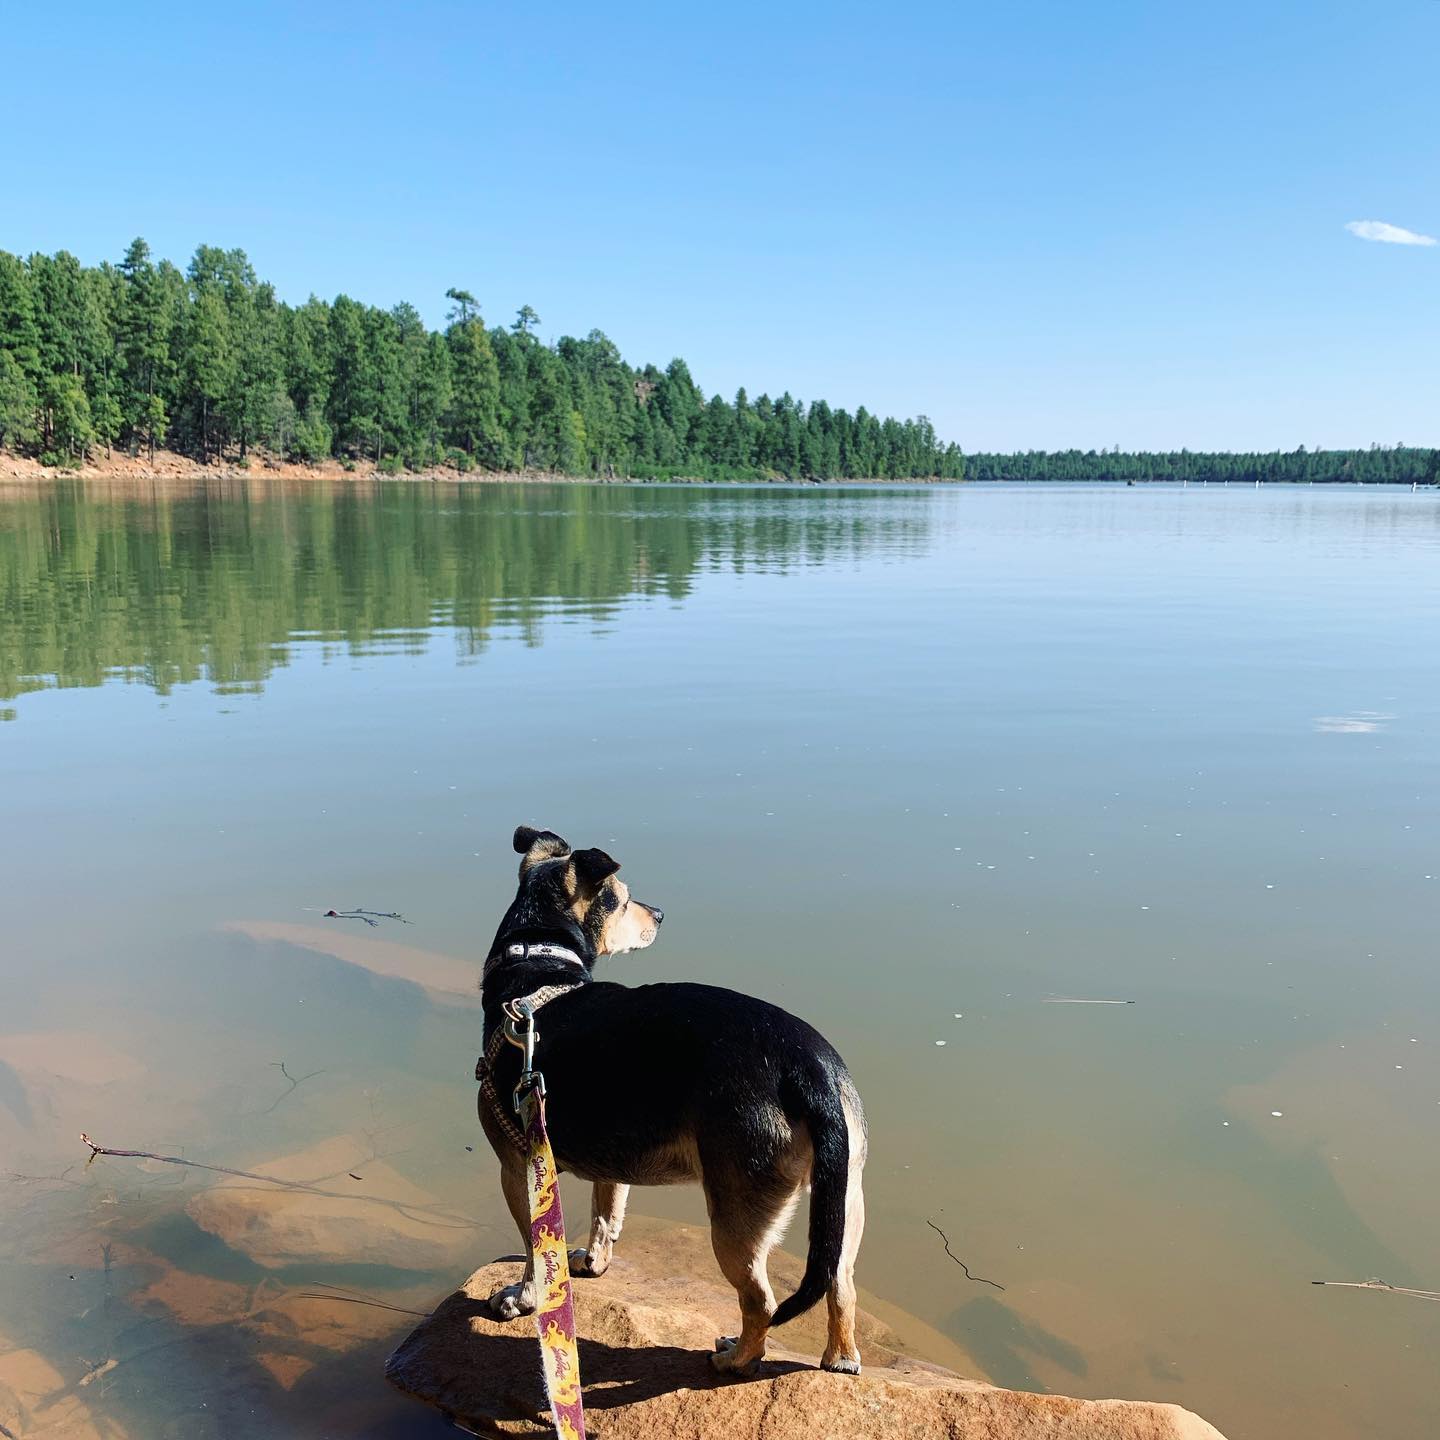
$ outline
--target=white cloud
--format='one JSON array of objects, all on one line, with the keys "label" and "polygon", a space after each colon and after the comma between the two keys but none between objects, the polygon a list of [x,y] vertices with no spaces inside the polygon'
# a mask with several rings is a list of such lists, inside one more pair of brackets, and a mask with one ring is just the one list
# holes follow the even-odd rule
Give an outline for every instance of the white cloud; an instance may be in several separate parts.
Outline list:
[{"label": "white cloud", "polygon": [[1438,243],[1435,238],[1377,220],[1359,220],[1346,223],[1345,229],[1360,239],[1390,244],[1426,246],[1434,246]]}]

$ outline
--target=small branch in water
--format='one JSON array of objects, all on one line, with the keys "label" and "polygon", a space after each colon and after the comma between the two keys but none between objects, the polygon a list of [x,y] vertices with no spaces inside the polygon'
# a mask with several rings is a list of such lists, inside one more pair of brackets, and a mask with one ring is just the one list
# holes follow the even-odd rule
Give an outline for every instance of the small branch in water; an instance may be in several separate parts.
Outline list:
[{"label": "small branch in water", "polygon": [[404,924],[412,924],[400,912],[374,912],[360,908],[356,908],[342,912],[332,908],[323,912],[323,918],[358,919],[372,928],[378,926],[380,919],[391,919]]},{"label": "small branch in water", "polygon": [[431,1318],[433,1312],[422,1312],[375,1299],[362,1295],[341,1293],[346,1287],[333,1286],[323,1282],[312,1282],[323,1289],[310,1290],[294,1292],[296,1298],[320,1300],[330,1300],[365,1305],[419,1318]]},{"label": "small branch in water", "polygon": [[271,1113],[285,1100],[290,1096],[299,1085],[324,1073],[323,1069],[314,1071],[297,1078],[290,1075],[284,1061],[280,1062],[271,1062],[272,1068],[279,1068],[282,1074],[289,1082],[290,1088],[286,1091],[265,1111],[260,1113],[267,1115]]},{"label": "small branch in water", "polygon": [[7,1172],[7,1177],[10,1181],[18,1183],[41,1183],[60,1184],[72,1186],[81,1186],[83,1182],[67,1178],[74,1166],[68,1166],[57,1176],[44,1176],[32,1175],[11,1171]]},{"label": "small branch in water", "polygon": [[1371,1279],[1363,1282],[1338,1282],[1318,1280],[1312,1281],[1312,1285],[1339,1288],[1356,1288],[1377,1290],[1406,1295],[1432,1301],[1440,1301],[1440,1291],[1435,1291],[1395,1286],[1378,1279]]},{"label": "small branch in water", "polygon": [[184,1158],[130,1149],[98,1146],[83,1131],[79,1139],[92,1151],[87,1165],[99,1156],[145,1159],[158,1162],[219,1173],[280,1186],[284,1188],[305,1190],[323,1194],[327,1193],[305,1182],[288,1180],[233,1168],[189,1160]]},{"label": "small branch in water", "polygon": [[952,1251],[948,1238],[943,1230],[931,1220],[927,1218],[925,1223],[940,1236],[944,1245],[945,1253],[964,1271],[967,1278],[973,1282],[985,1284],[1003,1292],[1005,1287],[989,1279],[973,1275],[964,1261]]},{"label": "small branch in water", "polygon": [[303,1191],[327,1198],[344,1199],[356,1198],[387,1207],[420,1223],[448,1229],[465,1229],[486,1228],[480,1223],[445,1210],[442,1206],[413,1204],[384,1197],[332,1191],[304,1181],[293,1180],[151,1152],[100,1146],[82,1132],[80,1139],[92,1151],[87,1165],[99,1156],[142,1159],[222,1174],[287,1189]]}]

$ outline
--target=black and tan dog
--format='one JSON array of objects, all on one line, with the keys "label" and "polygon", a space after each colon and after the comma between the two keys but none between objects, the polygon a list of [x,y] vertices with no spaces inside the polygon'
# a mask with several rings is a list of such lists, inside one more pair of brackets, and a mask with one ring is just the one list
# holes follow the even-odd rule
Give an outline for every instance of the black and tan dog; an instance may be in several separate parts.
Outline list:
[{"label": "black and tan dog", "polygon": [[[740,1297],[742,1333],[719,1342],[712,1360],[720,1371],[752,1374],[764,1353],[767,1332],[828,1298],[828,1341],[820,1364],[827,1370],[858,1373],[853,1270],[863,1226],[862,1168],[867,1154],[861,1102],[841,1057],[815,1029],[773,1005],[719,987],[682,983],[630,987],[591,979],[597,959],[646,947],[655,940],[664,913],[631,897],[615,860],[597,848],[575,851],[557,834],[521,826],[513,844],[521,856],[518,894],[498,928],[481,980],[487,1046],[481,1064],[480,1120],[500,1161],[502,1189],[528,1250],[529,1222],[523,1155],[508,1102],[519,1073],[520,1053],[501,1036],[504,1003],[529,996],[538,1005],[536,1065],[546,1078],[548,1129],[559,1169],[594,1182],[590,1244],[570,1257],[576,1275],[600,1276],[620,1233],[629,1187],[698,1181],[705,1189],[716,1259]],[[767,1276],[767,1258],[808,1182],[811,1194],[807,1263],[799,1289],[777,1307]],[[534,1311],[533,1273],[528,1265],[522,1279],[491,1298],[494,1313],[506,1319]]]}]

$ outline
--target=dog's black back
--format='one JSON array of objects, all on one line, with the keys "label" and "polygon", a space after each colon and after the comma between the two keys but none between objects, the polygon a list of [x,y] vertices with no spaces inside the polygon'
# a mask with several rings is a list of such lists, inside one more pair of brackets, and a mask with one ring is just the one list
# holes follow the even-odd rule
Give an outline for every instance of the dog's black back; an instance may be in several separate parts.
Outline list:
[{"label": "dog's black back", "polygon": [[[828,1120],[845,1131],[838,1095],[849,1079],[841,1056],[812,1026],[772,1004],[719,987],[683,982],[630,987],[590,980],[547,1004],[536,1019],[539,1038],[535,1063],[546,1077],[548,1129],[559,1166],[585,1178],[640,1184],[666,1183],[693,1142],[702,1164],[764,1175],[772,1161],[781,1116],[793,1126]],[[496,1066],[496,1089],[508,1096],[519,1077],[520,1051],[509,1045]],[[560,983],[577,977],[556,971],[546,978]]]}]

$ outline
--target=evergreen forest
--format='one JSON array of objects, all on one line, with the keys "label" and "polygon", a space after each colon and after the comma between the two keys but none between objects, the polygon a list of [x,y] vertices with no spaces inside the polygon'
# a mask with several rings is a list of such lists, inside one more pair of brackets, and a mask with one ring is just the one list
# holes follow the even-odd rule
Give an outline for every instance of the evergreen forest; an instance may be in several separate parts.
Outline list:
[{"label": "evergreen forest", "polygon": [[381,309],[344,295],[289,305],[258,277],[243,250],[200,246],[183,271],[136,238],[119,262],[87,267],[66,251],[21,257],[0,250],[0,448],[73,469],[99,453],[154,454],[160,446],[205,463],[250,464],[252,452],[302,462],[374,463],[382,473],[437,470],[542,471],[605,479],[1101,481],[1437,483],[1440,451],[1409,447],[1245,453],[1078,451],[964,455],[956,442],[943,442],[925,416],[901,419],[780,395],[705,395],[683,359],[636,367],[601,330],[542,342],[539,315],[526,304],[509,324],[487,324],[471,291],[451,288],[445,328],[431,331],[411,303]]}]

